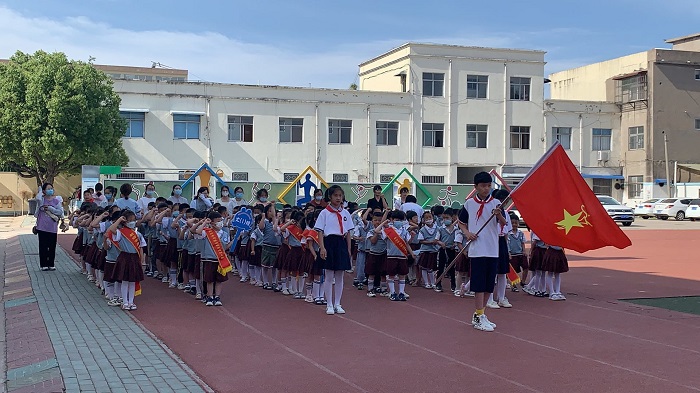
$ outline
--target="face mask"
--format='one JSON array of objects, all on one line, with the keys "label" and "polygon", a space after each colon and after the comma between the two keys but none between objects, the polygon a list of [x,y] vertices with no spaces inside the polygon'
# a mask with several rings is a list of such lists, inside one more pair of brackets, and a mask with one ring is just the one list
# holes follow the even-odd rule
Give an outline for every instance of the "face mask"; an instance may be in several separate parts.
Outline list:
[{"label": "face mask", "polygon": [[426,225],[430,226],[432,225],[434,221],[432,220],[426,220],[425,223]]},{"label": "face mask", "polygon": [[180,189],[175,189],[173,193],[178,196],[182,194],[182,190]]},{"label": "face mask", "polygon": [[452,220],[450,219],[445,219],[444,222],[445,225],[448,226],[452,224]]},{"label": "face mask", "polygon": [[48,196],[53,196],[54,194],[54,190],[52,189],[48,189],[50,190],[46,190],[45,194]]},{"label": "face mask", "polygon": [[228,197],[229,196],[229,192],[227,191],[222,191],[221,195],[225,197]]},{"label": "face mask", "polygon": [[131,229],[135,229],[136,227],[136,221],[131,221],[127,223],[126,226]]},{"label": "face mask", "polygon": [[404,222],[402,221],[394,221],[393,224],[394,227],[398,229],[403,228],[404,226]]},{"label": "face mask", "polygon": [[215,225],[217,229],[222,229],[224,225],[224,222],[222,221],[220,221],[215,224]]},{"label": "face mask", "polygon": [[321,201],[323,197],[321,196],[316,196],[315,199],[317,201]]},{"label": "face mask", "polygon": [[179,216],[179,212],[178,211],[174,211],[172,215],[174,218]]},{"label": "face mask", "polygon": [[149,197],[153,196],[155,192],[156,191],[151,190],[147,190],[146,193]]},{"label": "face mask", "polygon": [[244,195],[243,193],[236,193],[235,196],[238,199],[242,199]]},{"label": "face mask", "polygon": [[105,198],[108,200],[112,199],[112,194],[104,194]]},{"label": "face mask", "polygon": [[264,202],[263,203],[267,201],[267,197],[261,197],[259,198],[260,202]]}]

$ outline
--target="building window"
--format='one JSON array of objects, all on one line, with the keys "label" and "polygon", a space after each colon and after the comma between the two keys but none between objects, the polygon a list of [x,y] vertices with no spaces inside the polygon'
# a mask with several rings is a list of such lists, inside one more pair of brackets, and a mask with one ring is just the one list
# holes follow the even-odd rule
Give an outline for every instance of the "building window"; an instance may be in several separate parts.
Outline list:
[{"label": "building window", "polygon": [[390,174],[380,174],[380,183],[389,183],[394,177],[394,175]]},{"label": "building window", "polygon": [[440,123],[423,123],[422,128],[422,135],[423,139],[422,146],[425,147],[444,147],[444,124]]},{"label": "building window", "polygon": [[241,142],[253,142],[253,116],[238,116],[228,115],[228,141]]},{"label": "building window", "polygon": [[233,172],[232,175],[232,181],[248,181],[248,172]]},{"label": "building window", "polygon": [[376,144],[384,146],[389,145],[397,145],[399,122],[380,121],[376,121],[376,129],[377,135]]},{"label": "building window", "polygon": [[531,78],[519,77],[510,77],[510,99],[515,100],[530,101],[530,88]]},{"label": "building window", "polygon": [[329,144],[350,144],[351,140],[352,120],[338,120],[330,119],[328,124],[329,132]]},{"label": "building window", "polygon": [[201,118],[201,115],[181,114],[173,114],[173,123],[174,139],[199,139],[200,122]]},{"label": "building window", "polygon": [[144,136],[145,113],[141,112],[120,112],[120,116],[127,122],[127,127],[123,138],[143,138]]},{"label": "building window", "polygon": [[347,183],[349,179],[349,178],[348,174],[334,173],[333,176],[333,182],[336,183]]},{"label": "building window", "polygon": [[510,139],[511,149],[530,149],[530,126],[510,126]]},{"label": "building window", "polygon": [[645,73],[622,79],[616,81],[616,102],[621,103],[625,103],[647,99],[647,77]]},{"label": "building window", "polygon": [[643,191],[643,175],[638,175],[636,176],[628,176],[627,188],[628,190],[628,198],[633,199],[638,199],[642,197]]},{"label": "building window", "polygon": [[644,126],[638,126],[636,127],[629,127],[629,150],[644,149]]},{"label": "building window", "polygon": [[553,135],[555,140],[559,141],[564,149],[571,150],[571,141],[572,129],[569,127],[552,127]]},{"label": "building window", "polygon": [[279,118],[279,143],[301,143],[303,135],[303,118]]},{"label": "building window", "polygon": [[299,176],[299,173],[285,173],[284,172],[283,177],[284,182],[288,182],[287,183],[295,181]]},{"label": "building window", "polygon": [[487,148],[487,132],[488,126],[486,125],[466,124],[467,136],[467,148]]},{"label": "building window", "polygon": [[425,176],[424,174],[421,179],[421,183],[426,184],[443,184],[444,182],[444,176],[435,176],[431,175]]},{"label": "building window", "polygon": [[423,96],[443,97],[444,77],[444,73],[423,73]]},{"label": "building window", "polygon": [[700,81],[700,69],[695,69],[695,80]]},{"label": "building window", "polygon": [[115,176],[116,179],[131,180],[144,180],[145,178],[145,172],[124,172],[120,173]]},{"label": "building window", "polygon": [[595,195],[606,195],[611,196],[613,187],[612,186],[612,179],[601,179],[593,178],[592,181],[592,189]]},{"label": "building window", "polygon": [[483,99],[487,98],[488,80],[488,76],[484,75],[467,75],[467,98]]},{"label": "building window", "polygon": [[700,130],[700,119],[695,119],[695,130]]},{"label": "building window", "polygon": [[593,128],[592,131],[592,151],[611,151],[611,139],[612,131],[611,129]]}]

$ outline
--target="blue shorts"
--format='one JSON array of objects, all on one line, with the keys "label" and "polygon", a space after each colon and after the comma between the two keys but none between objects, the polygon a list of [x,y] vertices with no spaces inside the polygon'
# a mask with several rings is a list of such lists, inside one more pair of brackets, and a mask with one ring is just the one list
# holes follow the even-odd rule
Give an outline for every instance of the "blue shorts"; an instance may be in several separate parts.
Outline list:
[{"label": "blue shorts", "polygon": [[471,275],[470,290],[476,293],[493,293],[495,284],[495,279],[497,274],[499,258],[487,257],[477,257],[473,258],[470,258],[471,264]]}]

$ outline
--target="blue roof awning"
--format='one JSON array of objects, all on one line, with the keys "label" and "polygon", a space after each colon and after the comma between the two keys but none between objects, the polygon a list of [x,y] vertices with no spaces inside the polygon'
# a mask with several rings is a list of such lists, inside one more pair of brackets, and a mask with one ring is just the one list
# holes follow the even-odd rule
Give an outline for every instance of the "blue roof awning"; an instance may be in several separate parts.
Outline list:
[{"label": "blue roof awning", "polygon": [[610,179],[610,180],[614,179],[619,180],[623,180],[625,176],[621,175],[613,175],[593,174],[589,174],[583,173],[581,174],[583,178],[600,179]]},{"label": "blue roof awning", "polygon": [[654,179],[654,183],[658,184],[663,183],[667,183],[667,180],[665,179]]}]

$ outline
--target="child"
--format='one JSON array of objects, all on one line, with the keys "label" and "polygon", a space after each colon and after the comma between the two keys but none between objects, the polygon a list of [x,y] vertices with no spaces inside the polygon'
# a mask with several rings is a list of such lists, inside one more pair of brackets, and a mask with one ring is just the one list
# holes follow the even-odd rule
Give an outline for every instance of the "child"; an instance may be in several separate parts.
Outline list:
[{"label": "child", "polygon": [[367,244],[367,218],[371,210],[369,209],[365,209],[363,215],[353,215],[353,217],[358,217],[358,220],[354,220],[355,228],[353,234],[353,240],[357,247],[356,264],[356,268],[357,272],[352,284],[359,290],[363,290],[366,277],[365,271]]},{"label": "child", "polygon": [[114,244],[112,234],[109,230],[113,223],[119,220],[121,214],[120,210],[113,213],[108,221],[101,224],[101,229],[104,229],[104,238],[105,238],[103,247],[105,251],[104,278],[106,295],[109,299],[107,304],[114,307],[122,305],[123,299],[121,296],[121,281],[118,281],[113,278],[116,262],[120,252],[118,246]]},{"label": "child", "polygon": [[532,277],[528,285],[524,288],[524,292],[539,297],[544,297],[545,285],[545,273],[542,267],[542,263],[547,247],[546,243],[540,240],[538,236],[533,232],[531,232],[531,251],[529,268],[532,272]]},{"label": "child", "polygon": [[[411,210],[406,213],[406,218],[408,222],[408,230],[411,235],[411,240],[409,241],[409,245],[415,256],[417,252],[420,248],[420,244],[418,240],[418,232],[420,229],[420,218],[416,211]],[[408,276],[409,284],[413,286],[418,286],[418,283],[421,277],[418,264],[416,262],[416,257],[412,258],[409,258],[409,272]]]},{"label": "child", "polygon": [[[167,256],[168,250],[167,244],[168,242],[167,231],[163,221],[171,213],[167,203],[162,203],[158,205],[158,213],[152,219],[150,225],[155,226],[155,230],[158,244],[156,247],[156,268],[153,272],[152,277],[158,279],[163,279],[164,275],[162,274],[166,272],[165,264],[169,257]],[[167,219],[165,223],[167,226]]]},{"label": "child", "polygon": [[136,217],[139,218],[141,217],[141,209],[136,200],[130,199],[130,196],[133,191],[131,184],[125,183],[120,186],[120,193],[122,198],[116,199],[115,204],[122,210],[129,210],[135,213]]},{"label": "child", "polygon": [[381,288],[375,288],[376,282],[375,277],[381,274],[385,270],[387,250],[387,246],[386,242],[374,229],[380,228],[390,210],[384,210],[384,214],[376,210],[372,215],[372,221],[368,223],[366,228],[368,244],[367,243],[368,251],[365,263],[365,273],[368,278],[368,288],[367,297],[376,297],[377,292],[381,292]]},{"label": "child", "polygon": [[466,296],[473,297],[476,295],[470,289],[470,283],[469,279],[470,271],[470,261],[467,255],[467,250],[463,249],[467,246],[467,239],[459,228],[455,232],[455,252],[458,253],[455,265],[457,289],[454,291],[454,295],[458,297],[462,297]]},{"label": "child", "polygon": [[255,218],[255,225],[253,230],[250,234],[249,245],[250,254],[249,261],[249,269],[252,268],[250,284],[259,287],[263,287],[262,272],[261,260],[260,257],[262,253],[262,246],[258,242],[262,240],[262,233],[258,227],[259,223],[263,221],[263,214],[258,214]]},{"label": "child", "polygon": [[163,277],[162,283],[169,283],[169,288],[177,288],[177,269],[180,255],[178,248],[179,232],[177,220],[179,213],[179,204],[174,204],[172,210],[172,216],[163,218],[164,228],[168,239],[167,248],[167,259],[165,262],[165,267],[168,272],[168,276]]},{"label": "child", "polygon": [[[440,238],[438,244],[440,248],[438,255],[438,269],[436,273],[437,276],[441,276],[446,266],[451,263],[455,256],[454,246],[455,242],[456,228],[455,229],[456,220],[453,218],[454,212],[452,208],[448,208],[444,210],[442,217],[443,226],[438,228],[440,234]],[[456,291],[455,273],[454,266],[447,273],[450,279],[452,292]],[[437,281],[435,291],[442,292],[442,283]]]},{"label": "child", "polygon": [[[510,217],[505,212],[501,205],[499,213],[506,220],[506,224],[499,226],[498,242],[499,250],[499,260],[497,269],[496,284],[495,292],[492,294],[487,302],[487,307],[496,309],[501,308],[511,308],[512,306],[505,295],[508,280],[507,275],[510,270],[507,237],[512,230],[512,226],[510,222]],[[493,192],[493,197],[501,203],[506,199],[509,193],[506,189],[500,189]]]},{"label": "child", "polygon": [[194,231],[196,233],[204,238],[201,254],[201,263],[203,266],[203,280],[207,286],[207,293],[206,306],[223,306],[220,298],[222,287],[222,283],[228,280],[228,272],[232,271],[232,266],[229,261],[226,252],[231,246],[232,239],[230,239],[228,229],[224,229],[223,217],[218,212],[211,212],[206,219],[201,222]]},{"label": "child", "polygon": [[[473,197],[466,200],[459,214],[459,227],[466,238],[472,242],[468,250],[471,266],[471,288],[475,293],[475,312],[472,318],[472,323],[475,329],[488,332],[493,331],[496,326],[488,320],[484,312],[489,295],[493,292],[495,280],[497,272],[499,251],[498,244],[499,225],[506,225],[505,220],[499,209],[500,203],[491,196],[491,186],[492,180],[491,175],[486,172],[478,172],[473,179],[476,193]],[[490,216],[495,215],[496,221]],[[475,234],[480,231],[479,235]]]},{"label": "child", "polygon": [[262,244],[261,265],[263,269],[263,289],[270,290],[274,289],[271,284],[272,278],[272,268],[281,244],[281,238],[279,234],[278,220],[274,203],[264,206],[263,215],[265,219],[260,221],[258,228],[262,233]]},{"label": "child", "polygon": [[510,217],[512,225],[512,230],[508,235],[508,244],[510,259],[510,263],[516,272],[521,274],[521,284],[523,287],[527,279],[529,265],[527,256],[525,254],[525,237],[523,232],[519,228],[519,218],[511,212]]},{"label": "child", "polygon": [[440,237],[440,233],[437,229],[437,225],[434,220],[433,215],[430,211],[426,211],[423,215],[422,219],[424,226],[418,231],[418,240],[421,245],[420,252],[420,258],[419,263],[422,270],[422,277],[424,284],[424,288],[429,289],[434,289],[439,293],[443,289],[435,287],[435,279],[434,272],[437,267],[438,251],[439,247],[438,242]]},{"label": "child", "polygon": [[290,234],[287,229],[291,224],[292,219],[291,218],[292,210],[291,208],[283,210],[280,221],[278,221],[279,225],[275,228],[281,241],[281,245],[279,248],[273,265],[274,269],[273,273],[274,277],[272,286],[274,292],[282,292],[283,295],[296,295],[296,293],[291,286],[291,271],[289,268],[287,255],[290,250],[289,238]]},{"label": "child", "polygon": [[[326,315],[341,314],[346,314],[341,305],[343,286],[343,272],[350,269],[350,258],[351,232],[354,228],[350,213],[343,208],[344,192],[340,186],[334,184],[326,192],[326,199],[330,204],[321,211],[314,227],[319,233],[319,253],[324,262],[325,284],[325,291],[327,303]],[[336,286],[333,292],[333,285]]]},{"label": "child", "polygon": [[542,270],[546,272],[547,288],[549,292],[549,299],[555,301],[567,300],[561,292],[561,273],[567,272],[569,271],[568,262],[562,247],[550,245],[546,251],[542,263]]},{"label": "child", "polygon": [[238,260],[240,264],[240,282],[244,283],[250,281],[250,275],[249,260],[250,252],[249,247],[250,231],[242,231],[239,236],[238,244],[237,245],[235,255],[236,253],[236,260]]},{"label": "child", "polygon": [[112,246],[117,247],[119,252],[111,279],[122,282],[121,291],[123,300],[122,309],[132,311],[137,309],[134,300],[136,283],[143,281],[144,275],[142,266],[145,262],[142,251],[142,247],[146,246],[146,242],[142,235],[135,230],[136,226],[136,216],[134,212],[130,210],[126,210],[122,214],[109,228],[111,235]]},{"label": "child", "polygon": [[198,219],[194,219],[195,209],[190,207],[185,212],[186,222],[184,226],[184,242],[183,247],[186,251],[186,266],[185,270],[187,274],[188,279],[184,291],[196,296],[198,287],[196,271],[196,249],[197,243],[196,239],[197,235],[192,231],[194,227],[198,222]]},{"label": "child", "polygon": [[321,281],[323,273],[323,261],[319,255],[319,234],[314,227],[320,211],[312,210],[306,213],[306,219],[307,229],[305,230],[306,246],[306,251],[303,264],[305,271],[308,275],[306,287],[307,293],[306,302],[313,303],[317,305],[326,305],[322,288]]},{"label": "child", "polygon": [[289,274],[289,285],[283,280],[283,295],[286,288],[288,295],[292,295],[296,299],[305,299],[304,293],[303,269],[300,269],[304,252],[302,245],[306,240],[304,236],[304,214],[299,210],[295,210],[291,215],[291,219],[283,225],[281,229],[285,232],[289,249],[286,253],[284,266]]},{"label": "child", "polygon": [[[413,255],[407,242],[411,237],[406,225],[404,212],[397,210],[391,213],[391,223],[392,227],[388,227],[390,222],[386,221],[381,225],[374,229],[374,231],[381,234],[382,238],[387,244],[387,254],[386,263],[387,281],[390,293],[390,301],[406,301],[407,299],[405,292],[405,279],[408,272],[408,257]],[[399,293],[396,292],[396,282],[397,278],[399,285]]]}]

